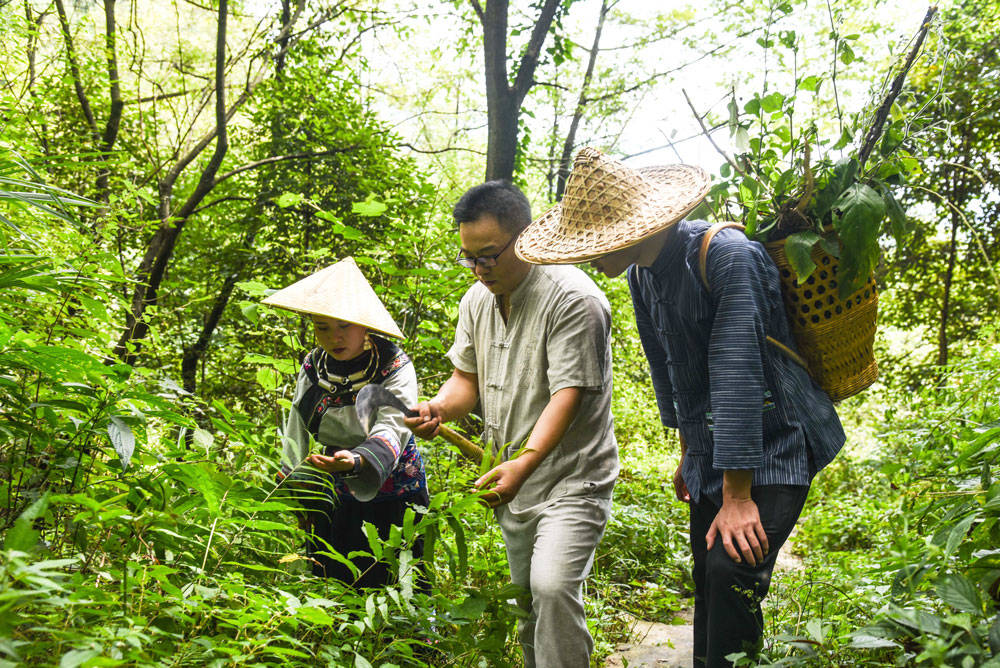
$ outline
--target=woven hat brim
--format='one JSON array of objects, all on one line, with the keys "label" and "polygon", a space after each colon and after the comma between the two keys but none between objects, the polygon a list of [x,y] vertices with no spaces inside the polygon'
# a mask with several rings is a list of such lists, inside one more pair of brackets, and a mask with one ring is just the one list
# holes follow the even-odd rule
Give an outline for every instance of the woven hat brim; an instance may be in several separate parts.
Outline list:
[{"label": "woven hat brim", "polygon": [[402,332],[354,262],[352,258],[346,259],[322,269],[279,291],[261,301],[267,305],[304,314],[332,318],[359,325],[376,332],[400,339],[405,338]]},{"label": "woven hat brim", "polygon": [[[642,168],[636,170],[650,182],[663,189],[663,197],[658,189],[651,189],[647,195],[648,203],[636,219],[607,221],[587,226],[569,226],[564,222],[562,204],[557,204],[548,210],[521,233],[515,245],[515,253],[524,261],[535,264],[573,264],[585,262],[635,245],[669,228],[684,218],[703,201],[711,186],[709,175],[700,167],[684,165],[668,165]],[[677,198],[679,175],[684,183],[684,197]]]}]

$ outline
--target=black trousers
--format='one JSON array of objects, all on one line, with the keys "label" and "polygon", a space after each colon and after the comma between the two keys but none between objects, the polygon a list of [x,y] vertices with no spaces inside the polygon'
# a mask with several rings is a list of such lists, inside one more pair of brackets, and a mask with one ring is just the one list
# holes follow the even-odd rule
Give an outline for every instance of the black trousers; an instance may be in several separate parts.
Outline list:
[{"label": "black trousers", "polygon": [[752,488],[752,497],[757,506],[762,525],[768,538],[769,550],[761,563],[751,566],[743,561],[735,563],[726,552],[721,540],[717,537],[711,551],[707,551],[705,537],[719,509],[715,502],[705,497],[690,505],[690,539],[694,563],[692,572],[695,586],[694,646],[694,665],[714,668],[732,665],[725,656],[743,650],[754,656],[759,649],[763,628],[763,618],[760,604],[769,589],[771,576],[778,553],[797,521],[809,490],[809,486],[769,485]]},{"label": "black trousers", "polygon": [[[385,562],[376,561],[369,557],[355,557],[350,560],[362,572],[356,579],[348,566],[330,556],[331,548],[345,557],[354,551],[371,552],[367,537],[361,528],[364,521],[376,526],[379,537],[384,540],[388,538],[391,525],[402,526],[406,509],[412,505],[430,505],[426,490],[406,499],[391,499],[375,502],[360,502],[350,497],[338,499],[334,505],[331,498],[304,501],[312,526],[307,545],[307,553],[313,560],[313,573],[318,576],[335,578],[358,588],[381,587],[395,581],[395,573],[391,572]],[[419,537],[410,548],[414,558],[420,560],[423,556],[423,538]],[[417,574],[417,590],[428,591],[422,563]]]}]

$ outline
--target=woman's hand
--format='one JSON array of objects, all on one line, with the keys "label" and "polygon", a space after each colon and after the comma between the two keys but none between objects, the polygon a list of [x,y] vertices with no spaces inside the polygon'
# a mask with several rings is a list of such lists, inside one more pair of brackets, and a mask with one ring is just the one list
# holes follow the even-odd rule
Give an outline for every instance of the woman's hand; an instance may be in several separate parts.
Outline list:
[{"label": "woman's hand", "polygon": [[348,450],[339,450],[330,456],[319,454],[310,455],[306,460],[307,463],[327,473],[341,473],[353,470],[354,466],[354,454]]}]

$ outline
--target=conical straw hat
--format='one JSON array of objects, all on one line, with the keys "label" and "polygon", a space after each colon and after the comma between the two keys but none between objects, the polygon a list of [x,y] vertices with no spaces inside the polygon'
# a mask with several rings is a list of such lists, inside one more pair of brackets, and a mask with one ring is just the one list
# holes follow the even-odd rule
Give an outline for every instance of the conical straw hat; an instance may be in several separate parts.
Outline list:
[{"label": "conical straw hat", "polygon": [[263,300],[264,304],[301,313],[329,317],[360,325],[393,337],[404,338],[403,334],[352,258],[348,257],[335,264],[326,267],[271,295]]},{"label": "conical straw hat", "polygon": [[521,233],[515,245],[515,253],[525,261],[537,264],[568,264],[584,262],[633,245],[675,224],[694,209],[706,195],[710,186],[709,175],[699,167],[684,165],[666,165],[635,170],[593,148],[583,148],[577,155],[567,182],[562,202],[548,210]]}]

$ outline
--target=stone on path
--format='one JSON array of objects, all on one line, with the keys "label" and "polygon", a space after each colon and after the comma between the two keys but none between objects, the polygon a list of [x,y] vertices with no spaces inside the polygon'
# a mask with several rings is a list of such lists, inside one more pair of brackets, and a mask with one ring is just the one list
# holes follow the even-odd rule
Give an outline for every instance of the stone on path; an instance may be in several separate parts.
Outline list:
[{"label": "stone on path", "polygon": [[[692,665],[693,645],[693,630],[690,622],[686,624],[671,625],[640,620],[635,620],[631,634],[632,642],[618,646],[618,652],[609,657],[605,663],[605,668],[634,668],[638,667],[661,668],[688,668]],[[681,611],[681,616],[690,620],[690,611]]]}]

